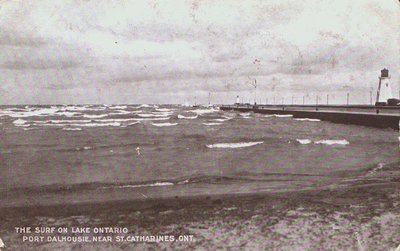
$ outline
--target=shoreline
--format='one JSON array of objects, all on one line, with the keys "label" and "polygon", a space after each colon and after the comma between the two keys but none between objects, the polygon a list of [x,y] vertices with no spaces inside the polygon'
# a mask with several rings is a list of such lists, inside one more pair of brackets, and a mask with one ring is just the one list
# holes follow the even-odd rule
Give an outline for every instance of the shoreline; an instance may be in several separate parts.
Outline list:
[{"label": "shoreline", "polygon": [[[316,188],[302,191],[269,193],[202,196],[126,201],[79,205],[62,205],[54,207],[31,207],[0,209],[2,227],[0,235],[5,243],[14,243],[10,247],[31,249],[29,250],[84,249],[89,244],[91,248],[120,250],[136,248],[142,250],[165,249],[181,249],[185,250],[199,248],[217,249],[224,247],[235,249],[269,249],[277,250],[298,248],[304,250],[332,249],[337,250],[359,249],[374,250],[394,250],[400,243],[400,198],[400,169],[398,163],[394,163],[363,177],[322,189]],[[129,229],[128,235],[194,235],[194,242],[124,243],[119,242],[82,244],[76,243],[35,243],[21,242],[20,237],[13,231],[14,227],[19,225],[30,226],[66,226],[89,227],[125,227]]]}]

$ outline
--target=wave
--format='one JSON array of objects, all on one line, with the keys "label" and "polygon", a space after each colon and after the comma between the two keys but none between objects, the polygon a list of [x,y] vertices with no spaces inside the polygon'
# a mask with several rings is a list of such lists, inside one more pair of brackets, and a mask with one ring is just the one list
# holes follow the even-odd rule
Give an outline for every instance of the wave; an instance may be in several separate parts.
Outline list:
[{"label": "wave", "polygon": [[313,141],[309,139],[296,139],[297,142],[301,144],[308,144],[312,143],[317,144],[334,145],[346,145],[350,143],[348,141],[343,139],[344,140],[325,140]]},{"label": "wave", "polygon": [[159,127],[174,126],[178,124],[179,123],[152,123],[152,125]]},{"label": "wave", "polygon": [[39,123],[42,124],[49,123],[60,124],[77,123],[89,123],[93,121],[91,120],[64,120],[60,119],[58,120],[47,120],[43,121],[35,120],[31,122],[35,123]]},{"label": "wave", "polygon": [[221,143],[206,145],[207,148],[239,148],[248,147],[264,143],[264,141],[258,141],[254,142],[248,142],[230,143]]},{"label": "wave", "polygon": [[249,116],[252,114],[250,113],[240,113],[241,116],[246,116],[244,117]]},{"label": "wave", "polygon": [[1,111],[0,116],[7,116],[15,118],[21,118],[37,116],[57,116],[56,112],[60,109],[54,108],[40,108],[32,109],[30,108],[26,111],[17,111],[7,110]]},{"label": "wave", "polygon": [[313,142],[316,144],[335,145],[348,145],[349,143],[350,142],[344,139],[342,140],[321,140]]},{"label": "wave", "polygon": [[294,116],[291,114],[286,114],[282,115],[278,114],[274,114],[275,117],[282,118],[289,118]]},{"label": "wave", "polygon": [[304,118],[295,118],[294,120],[300,121],[304,121],[317,122],[322,121],[320,119],[316,119]]},{"label": "wave", "polygon": [[25,125],[27,121],[22,119],[16,119],[18,120],[14,120],[13,123],[15,126],[21,126]]},{"label": "wave", "polygon": [[80,106],[64,105],[66,106],[58,107],[54,107],[62,111],[102,111],[106,109],[103,107],[94,107],[84,106]]},{"label": "wave", "polygon": [[117,110],[116,109],[114,113],[109,113],[109,115],[124,115],[128,114],[135,113],[134,111]]},{"label": "wave", "polygon": [[222,125],[222,123],[203,123],[203,125],[210,126],[218,125]]},{"label": "wave", "polygon": [[61,130],[70,131],[80,131],[83,129],[79,128],[64,128]]},{"label": "wave", "polygon": [[121,106],[117,105],[115,106],[111,106],[107,107],[110,109],[127,109],[127,106],[125,105]]},{"label": "wave", "polygon": [[[285,118],[289,118],[294,116],[291,114],[267,114],[269,115],[264,115],[264,117],[268,118],[272,117]],[[302,119],[297,119],[300,120],[304,120]]]},{"label": "wave", "polygon": [[169,117],[162,117],[158,118],[135,118],[131,120],[142,121],[155,121],[168,120],[171,118]]},{"label": "wave", "polygon": [[227,121],[233,118],[227,118],[223,119],[219,118],[220,119],[212,119],[212,121],[221,122]]},{"label": "wave", "polygon": [[175,185],[174,183],[170,182],[156,182],[154,183],[145,184],[131,185],[123,185],[111,186],[101,187],[102,189],[106,189],[123,188],[132,188],[149,187],[153,187],[166,186],[170,186]]},{"label": "wave", "polygon": [[85,127],[98,127],[115,126],[121,126],[121,123],[115,122],[113,123],[78,123],[74,124],[74,123],[63,124],[59,123],[60,124],[44,123],[34,123],[35,126],[50,126],[61,127],[68,126]]},{"label": "wave", "polygon": [[147,104],[143,104],[137,107],[146,108],[152,107],[151,106]]},{"label": "wave", "polygon": [[151,113],[153,114],[137,114],[137,116],[146,118],[157,117],[167,117],[172,114],[165,115],[167,114],[157,114]]},{"label": "wave", "polygon": [[107,115],[109,114],[94,115],[84,114],[83,117],[88,118],[101,118],[109,116]]},{"label": "wave", "polygon": [[308,144],[312,143],[312,141],[308,139],[297,139],[295,140],[301,144]]},{"label": "wave", "polygon": [[170,112],[178,110],[176,109],[162,108],[157,108],[156,111],[163,112]]},{"label": "wave", "polygon": [[178,118],[181,119],[194,119],[198,118],[198,115],[194,116],[185,116],[178,114]]},{"label": "wave", "polygon": [[210,113],[218,112],[220,110],[214,109],[198,109],[194,110],[189,111],[195,113],[199,115]]}]

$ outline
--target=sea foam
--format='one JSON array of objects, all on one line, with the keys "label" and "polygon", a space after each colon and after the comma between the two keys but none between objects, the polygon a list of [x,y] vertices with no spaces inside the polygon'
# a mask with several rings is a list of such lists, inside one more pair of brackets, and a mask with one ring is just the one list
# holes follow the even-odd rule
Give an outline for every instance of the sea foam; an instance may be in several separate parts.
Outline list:
[{"label": "sea foam", "polygon": [[222,123],[203,123],[203,125],[211,126],[218,125],[222,125]]},{"label": "sea foam", "polygon": [[348,145],[349,143],[350,142],[344,139],[342,140],[321,140],[313,142],[316,144],[335,145]]},{"label": "sea foam", "polygon": [[184,116],[179,114],[178,117],[180,119],[194,119],[198,118],[198,115],[194,116]]},{"label": "sea foam", "polygon": [[317,122],[322,121],[320,119],[316,119],[304,118],[295,118],[294,120],[300,121],[304,121]]},{"label": "sea foam", "polygon": [[211,148],[239,148],[248,147],[264,143],[264,141],[258,141],[256,142],[249,142],[231,143],[220,143],[207,145],[206,147]]},{"label": "sea foam", "polygon": [[170,126],[174,126],[178,124],[179,123],[152,123],[153,126],[162,127]]}]

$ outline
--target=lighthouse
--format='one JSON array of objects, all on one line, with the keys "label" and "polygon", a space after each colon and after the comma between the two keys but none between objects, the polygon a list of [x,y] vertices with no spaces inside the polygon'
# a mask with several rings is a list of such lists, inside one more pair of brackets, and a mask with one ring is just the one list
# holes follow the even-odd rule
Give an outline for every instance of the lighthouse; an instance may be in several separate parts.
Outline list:
[{"label": "lighthouse", "polygon": [[379,78],[379,83],[377,92],[376,101],[375,105],[386,105],[388,104],[388,100],[390,100],[394,98],[391,87],[390,83],[390,79],[389,70],[385,68],[381,70],[381,75]]}]

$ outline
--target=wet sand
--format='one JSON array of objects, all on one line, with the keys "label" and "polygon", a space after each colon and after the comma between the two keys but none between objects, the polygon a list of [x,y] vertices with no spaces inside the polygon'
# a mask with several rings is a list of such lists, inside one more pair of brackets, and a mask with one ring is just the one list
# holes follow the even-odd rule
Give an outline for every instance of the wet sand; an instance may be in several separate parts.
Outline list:
[{"label": "wet sand", "polygon": [[[400,164],[395,163],[380,169],[371,170],[367,174],[351,180],[343,180],[341,183],[322,188],[312,188],[302,191],[278,193],[192,197],[188,198],[174,198],[158,200],[148,200],[126,201],[102,204],[75,205],[48,207],[1,209],[1,223],[0,236],[9,250],[167,250],[171,249],[186,250],[196,249],[215,250],[219,249],[232,250],[394,250],[400,245]],[[23,226],[124,227],[128,227],[129,233],[124,235],[175,235],[193,235],[194,242],[169,242],[149,243],[115,242],[116,234],[111,234],[114,242],[76,243],[36,243],[22,242],[21,235],[14,232],[15,226]]]}]

